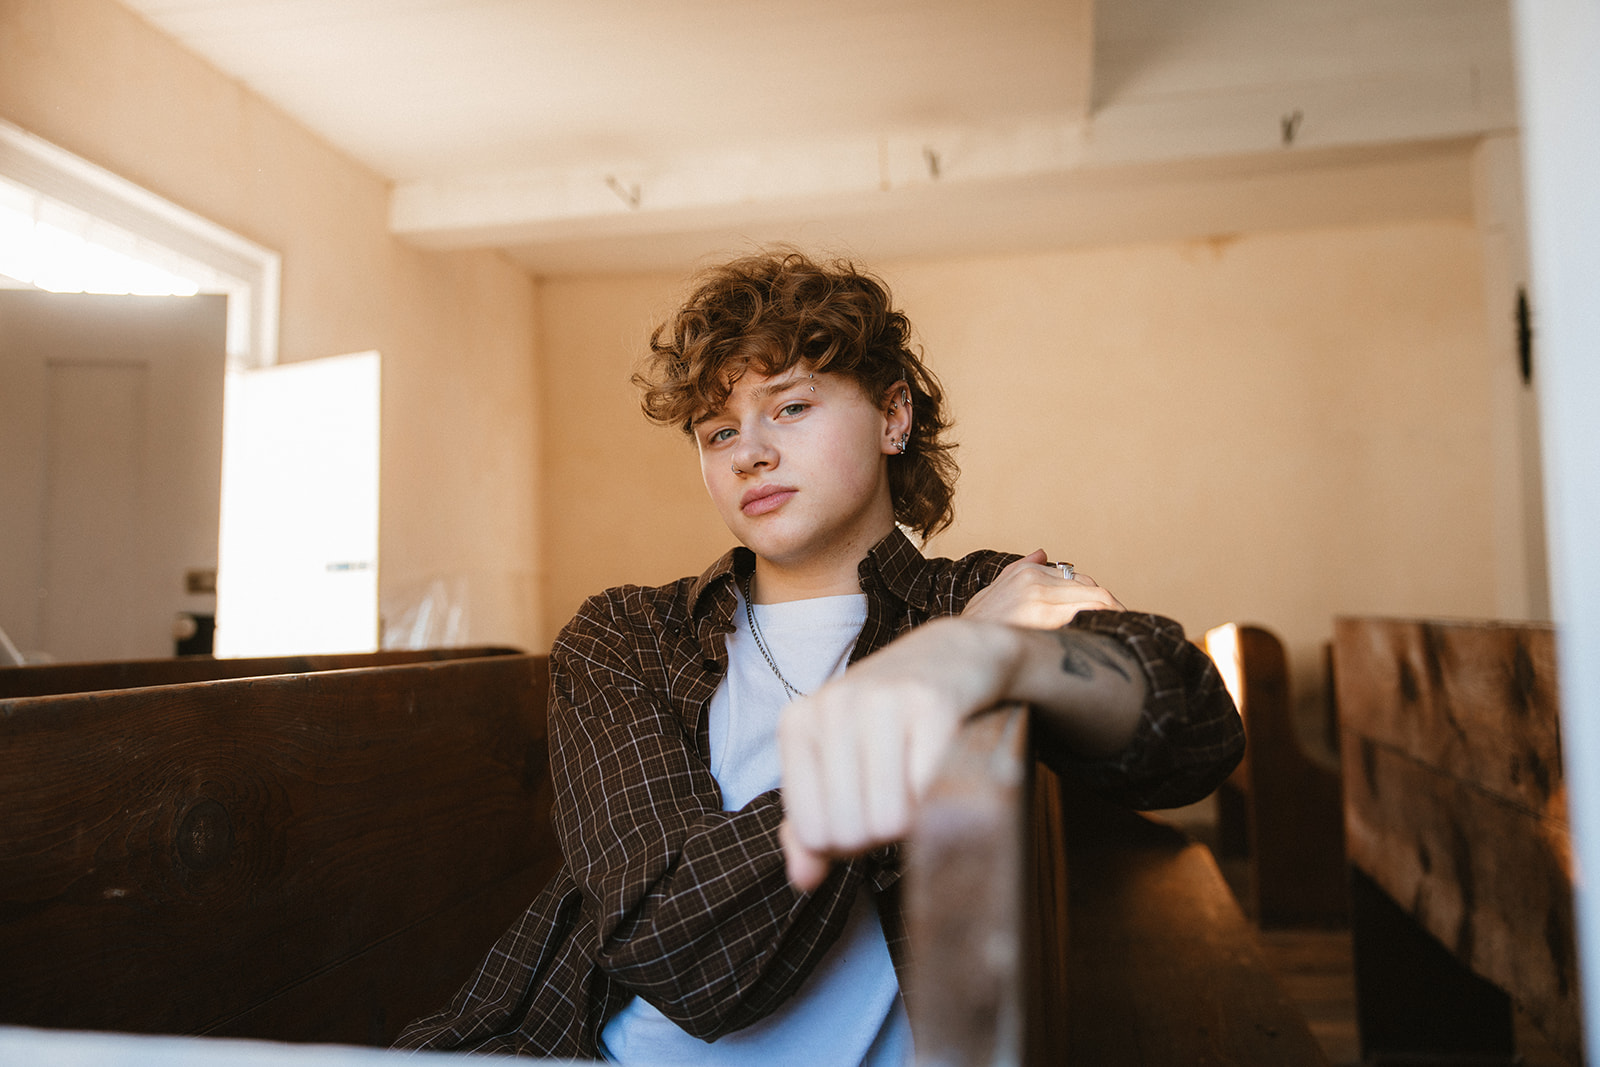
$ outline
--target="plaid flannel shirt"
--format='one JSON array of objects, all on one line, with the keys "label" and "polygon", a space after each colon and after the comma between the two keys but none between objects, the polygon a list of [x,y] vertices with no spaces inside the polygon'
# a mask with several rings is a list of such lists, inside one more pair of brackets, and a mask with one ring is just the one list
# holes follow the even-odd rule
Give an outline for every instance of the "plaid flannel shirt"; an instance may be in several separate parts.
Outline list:
[{"label": "plaid flannel shirt", "polygon": [[[735,583],[754,567],[754,554],[737,547],[699,576],[659,587],[620,586],[591,598],[557,638],[551,654],[550,756],[556,795],[552,816],[566,864],[496,945],[446,1009],[411,1023],[396,1046],[595,1058],[602,1025],[634,995],[643,996],[688,1032],[709,1041],[762,1019],[794,993],[838,937],[861,887],[876,891],[888,945],[903,983],[907,940],[900,906],[898,845],[838,865],[817,892],[802,894],[789,885],[776,833],[783,814],[779,790],[768,791],[736,812],[724,812],[710,766],[706,708],[728,665],[724,636],[733,629]],[[1120,638],[1143,665],[1150,693],[1135,738],[1118,757],[1093,762],[1046,754],[1054,768],[1131,807],[1156,809],[1194,801],[1213,790],[1238,762],[1244,746],[1242,724],[1214,668],[1173,621],[1137,612],[1082,611],[1070,625]],[[1017,556],[983,551],[956,560],[926,559],[898,530],[877,545],[859,567],[869,609],[852,662],[934,617],[957,614]]]}]

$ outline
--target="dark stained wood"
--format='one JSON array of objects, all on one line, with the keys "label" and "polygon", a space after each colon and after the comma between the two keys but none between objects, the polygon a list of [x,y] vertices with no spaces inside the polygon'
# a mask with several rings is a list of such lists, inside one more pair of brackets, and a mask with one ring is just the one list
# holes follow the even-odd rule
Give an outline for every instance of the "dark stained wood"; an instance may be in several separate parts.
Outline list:
[{"label": "dark stained wood", "polygon": [[1347,1067],[1360,1060],[1354,987],[1351,938],[1348,927],[1301,927],[1259,931],[1262,950],[1286,994],[1307,1020],[1307,1024],[1330,1062],[1338,1067]]},{"label": "dark stained wood", "polygon": [[1341,618],[1335,626],[1335,668],[1342,729],[1400,752],[1533,812],[1566,821],[1564,783],[1562,773],[1554,630],[1549,625]]},{"label": "dark stained wood", "polygon": [[1102,1065],[1284,1065],[1328,1063],[1302,1016],[1288,999],[1267,965],[1255,932],[1228,889],[1210,851],[1175,828],[1076,793],[1068,799],[1071,997],[1067,1004],[1071,1039],[1068,1063]]},{"label": "dark stained wood", "polygon": [[1028,845],[1029,897],[1026,902],[1024,945],[1026,949],[1024,1063],[1047,1067],[1065,1062],[1070,1042],[1065,1005],[1070,998],[1070,942],[1066,831],[1061,785],[1053,771],[1035,761]]},{"label": "dark stained wood", "polygon": [[910,1006],[919,1060],[929,1064],[970,1065],[1019,1062],[1022,1053],[1024,946],[1022,942],[1029,751],[1027,710],[1009,705],[968,721],[957,735],[935,781],[923,799],[910,845],[907,876],[908,929],[913,947]]},{"label": "dark stained wood", "polygon": [[1396,1064],[1405,1062],[1501,1064],[1509,1067],[1517,1053],[1512,1002],[1505,992],[1477,974],[1419,926],[1411,916],[1358,868],[1352,872],[1353,965],[1356,985],[1363,993],[1356,1007],[1365,1060]]},{"label": "dark stained wood", "polygon": [[1266,628],[1230,623],[1207,632],[1204,645],[1229,683],[1247,730],[1247,755],[1219,792],[1219,839],[1225,851],[1237,848],[1248,857],[1249,908],[1263,928],[1342,923],[1348,915],[1340,773],[1310,756],[1302,746],[1293,723],[1287,659],[1282,642]]},{"label": "dark stained wood", "polygon": [[1350,733],[1346,759],[1353,772],[1347,786],[1346,810],[1352,864],[1367,874],[1423,928],[1475,972],[1515,994],[1529,1016],[1559,1049],[1577,1050],[1580,1007],[1571,892],[1569,844],[1565,825],[1536,815],[1384,746]]},{"label": "dark stained wood", "polygon": [[550,830],[544,707],[549,678],[543,657],[499,656],[0,700],[0,960],[0,1022],[55,1027],[385,1043],[413,1014],[437,1006],[554,868],[558,857]]},{"label": "dark stained wood", "polygon": [[449,1003],[466,976],[471,974],[497,939],[525,910],[554,872],[545,865],[538,864],[472,892],[440,912],[404,929],[352,959],[317,974],[237,1016],[206,1030],[207,1037],[253,1037],[313,1033],[317,1041],[387,1047],[406,1024]]},{"label": "dark stained wood", "polygon": [[520,653],[509,647],[471,647],[227,659],[197,656],[164,659],[52,664],[0,668],[0,699],[186,683],[212,680],[385,666]]},{"label": "dark stained wood", "polygon": [[1208,849],[1172,828],[1063,787],[1049,771],[1036,765],[1030,786],[1025,713],[1005,709],[969,722],[926,800],[910,846],[907,894],[913,969],[909,999],[921,1062],[932,1064],[1041,1064],[1146,1065],[1255,1064],[1273,1067],[1327,1062],[1305,1021],[1281,990]]},{"label": "dark stained wood", "polygon": [[[1334,635],[1344,768],[1347,848],[1350,862],[1431,938],[1476,974],[1506,991],[1560,1054],[1581,1063],[1580,1012],[1571,886],[1572,862],[1561,773],[1553,633],[1548,626],[1340,618]],[[1359,925],[1352,929],[1358,956],[1371,950],[1361,941],[1376,936]],[[1380,993],[1357,984],[1362,1004]]]}]

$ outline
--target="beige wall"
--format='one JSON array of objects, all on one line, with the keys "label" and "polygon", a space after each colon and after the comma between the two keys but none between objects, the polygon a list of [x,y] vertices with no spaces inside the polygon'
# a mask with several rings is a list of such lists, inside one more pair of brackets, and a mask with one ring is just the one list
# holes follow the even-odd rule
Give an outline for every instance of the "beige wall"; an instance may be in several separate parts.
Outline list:
[{"label": "beige wall", "polygon": [[698,571],[733,543],[705,496],[694,447],[681,433],[653,426],[643,417],[629,379],[655,320],[670,308],[683,280],[669,275],[607,279],[551,280],[541,283],[542,429],[547,505],[544,510],[545,632],[552,638],[587,596],[620,582],[658,584]]},{"label": "beige wall", "polygon": [[[1307,702],[1319,699],[1321,647],[1338,612],[1486,616],[1496,613],[1495,499],[1491,490],[1491,388],[1478,231],[1466,221],[1265,234],[1227,240],[878,265],[916,326],[929,360],[953,396],[962,467],[957,524],[930,547],[941,555],[987,546],[1026,551],[1038,546],[1080,565],[1132,606],[1173,615],[1194,635],[1227,619],[1267,624],[1287,639]],[[548,403],[543,421],[551,506],[545,514],[550,573],[545,625],[553,632],[589,592],[619,581],[656,582],[697,571],[731,543],[703,495],[692,447],[676,433],[646,425],[626,382],[651,323],[680,289],[675,276],[547,282],[541,288]]]},{"label": "beige wall", "polygon": [[[1299,668],[1313,670],[1334,613],[1504,614],[1507,545],[1504,498],[1521,487],[1483,471],[1506,468],[1503,379],[1490,374],[1480,237],[1468,221],[1251,235],[1233,240],[877,265],[891,280],[955,398],[964,470],[957,525],[932,547],[949,553],[984,544],[1070,557],[1133,605],[1169,612],[1195,632],[1224,619],[1254,619],[1285,634]],[[643,422],[627,380],[650,324],[669,307],[683,280],[675,275],[531,282],[495,255],[419,253],[386,234],[384,183],[108,0],[55,0],[0,6],[0,115],[283,254],[282,359],[291,360],[376,348],[385,356],[382,526],[384,611],[395,617],[435,587],[469,608],[469,638],[543,646],[586,594],[618,581],[658,582],[697,570],[730,542],[705,500],[689,444]]]},{"label": "beige wall", "polygon": [[386,618],[400,617],[432,586],[467,608],[466,639],[539,646],[537,510],[539,458],[535,421],[535,292],[523,272],[493,253],[431,254],[410,249],[388,235],[386,184],[110,0],[24,0],[0,5],[0,116],[282,255],[281,360],[290,361],[375,349],[383,354],[381,530],[381,595]]}]

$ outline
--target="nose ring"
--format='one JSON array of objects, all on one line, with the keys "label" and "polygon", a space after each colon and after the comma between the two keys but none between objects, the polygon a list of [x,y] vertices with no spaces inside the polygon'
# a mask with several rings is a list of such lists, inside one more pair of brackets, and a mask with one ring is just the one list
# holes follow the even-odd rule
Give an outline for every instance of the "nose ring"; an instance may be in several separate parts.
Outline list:
[{"label": "nose ring", "polygon": [[731,468],[732,472],[737,475],[741,475],[743,472],[736,465],[732,465]]}]

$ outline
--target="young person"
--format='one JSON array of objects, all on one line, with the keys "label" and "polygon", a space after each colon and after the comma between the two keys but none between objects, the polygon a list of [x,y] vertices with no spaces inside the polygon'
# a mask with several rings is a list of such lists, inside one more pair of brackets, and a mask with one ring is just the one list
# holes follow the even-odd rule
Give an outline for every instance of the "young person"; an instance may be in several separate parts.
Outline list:
[{"label": "young person", "polygon": [[678,1063],[904,1063],[913,1045],[897,980],[907,951],[900,903],[901,841],[942,752],[962,719],[1004,699],[1033,706],[1044,756],[1059,771],[1136,808],[1176,806],[1210,793],[1243,754],[1242,724],[1211,664],[1171,620],[1132,612],[1071,565],[985,550],[957,560],[923,558],[901,527],[927,537],[950,523],[954,472],[940,387],[909,345],[909,325],[879,281],[845,263],[820,265],[795,252],[742,258],[707,273],[682,308],[653,334],[648,365],[637,378],[647,416],[693,437],[710,498],[739,544],[700,575],[655,588],[620,586],[591,598],[557,638],[551,656],[550,734],[555,826],[566,864],[444,1012],[413,1022],[397,1045]]}]

